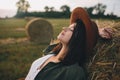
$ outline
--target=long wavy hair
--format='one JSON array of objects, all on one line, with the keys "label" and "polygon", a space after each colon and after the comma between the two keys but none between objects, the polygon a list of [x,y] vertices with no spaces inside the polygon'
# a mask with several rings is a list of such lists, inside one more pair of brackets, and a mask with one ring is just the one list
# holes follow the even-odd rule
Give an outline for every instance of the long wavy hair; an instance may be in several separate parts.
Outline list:
[{"label": "long wavy hair", "polygon": [[[67,54],[61,62],[66,65],[70,65],[78,62],[80,66],[83,66],[85,64],[86,58],[86,49],[85,51],[86,47],[86,32],[84,22],[83,24],[82,20],[78,19],[77,21],[76,19],[76,25],[73,32],[72,36],[68,44],[68,49]],[[62,44],[60,43],[53,49],[53,53],[54,51],[57,55],[58,54],[62,47]]]}]

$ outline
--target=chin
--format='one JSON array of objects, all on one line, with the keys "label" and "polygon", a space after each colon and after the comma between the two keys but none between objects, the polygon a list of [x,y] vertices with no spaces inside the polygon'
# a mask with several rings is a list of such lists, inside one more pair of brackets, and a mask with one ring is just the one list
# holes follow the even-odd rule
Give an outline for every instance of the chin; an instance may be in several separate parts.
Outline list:
[{"label": "chin", "polygon": [[59,34],[57,37],[58,40],[61,40],[62,38],[63,37]]},{"label": "chin", "polygon": [[61,41],[61,39],[58,35],[57,39]]},{"label": "chin", "polygon": [[62,42],[62,38],[59,36],[57,36],[57,39],[61,42]]}]

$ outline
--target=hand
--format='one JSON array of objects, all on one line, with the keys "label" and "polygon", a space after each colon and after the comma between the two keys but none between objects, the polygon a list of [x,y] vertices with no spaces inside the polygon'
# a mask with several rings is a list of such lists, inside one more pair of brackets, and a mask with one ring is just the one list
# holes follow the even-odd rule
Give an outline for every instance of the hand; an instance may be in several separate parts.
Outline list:
[{"label": "hand", "polygon": [[112,39],[112,35],[114,32],[112,28],[110,28],[104,27],[106,28],[101,28],[97,29],[99,30],[99,36],[104,39]]}]

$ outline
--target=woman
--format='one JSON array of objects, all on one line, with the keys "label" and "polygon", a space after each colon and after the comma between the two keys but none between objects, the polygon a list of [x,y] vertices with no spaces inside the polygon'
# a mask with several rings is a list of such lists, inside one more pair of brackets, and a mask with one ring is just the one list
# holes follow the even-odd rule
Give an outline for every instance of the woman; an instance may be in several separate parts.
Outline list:
[{"label": "woman", "polygon": [[[86,57],[85,44],[86,39],[85,36],[85,28],[83,22],[81,20],[77,20],[76,23],[71,24],[69,27],[64,27],[61,33],[57,37],[60,42],[59,44],[60,48],[54,51],[53,52],[57,53],[55,54],[50,54],[43,57],[35,61],[32,65],[31,69],[33,68],[35,69],[36,67],[37,74],[36,72],[35,77],[33,72],[33,74],[28,74],[28,77],[27,75],[26,80],[86,80],[84,68],[83,70],[82,66],[84,65]],[[40,64],[40,66],[36,66],[39,64]],[[31,76],[34,76],[33,79]],[[45,57],[45,61],[44,59]]]},{"label": "woman", "polygon": [[85,67],[86,61],[88,57],[88,56],[91,52],[97,41],[98,32],[97,27],[95,23],[91,21],[87,13],[83,8],[79,7],[74,9],[71,15],[71,20],[70,18],[71,25],[68,27],[63,27],[63,29],[59,35],[57,37],[60,42],[58,43],[56,47],[53,48],[51,52],[50,50],[50,54],[44,56],[34,61],[28,74],[25,80],[87,80],[87,75]]}]

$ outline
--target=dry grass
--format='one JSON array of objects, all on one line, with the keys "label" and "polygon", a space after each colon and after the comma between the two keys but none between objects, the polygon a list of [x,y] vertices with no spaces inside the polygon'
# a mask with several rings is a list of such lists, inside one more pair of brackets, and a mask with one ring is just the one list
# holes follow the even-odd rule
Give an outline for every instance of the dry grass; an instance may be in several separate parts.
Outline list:
[{"label": "dry grass", "polygon": [[[39,44],[32,42],[30,42],[27,38],[27,36],[25,32],[25,26],[27,22],[25,19],[1,19],[0,22],[0,80],[16,80],[18,79],[26,76],[30,67],[32,62],[43,55],[43,52],[42,52],[45,47],[47,47],[48,44]],[[55,30],[54,37],[56,37],[61,30],[63,26],[68,26],[69,22],[69,20],[67,19],[47,19],[53,26],[54,32]]]},{"label": "dry grass", "polygon": [[108,21],[99,21],[99,27],[109,27],[113,28],[115,32],[112,39],[110,40],[104,40],[100,38],[99,37],[98,42],[91,57],[91,62],[90,60],[88,68],[89,72],[90,76],[89,75],[90,80],[120,80],[120,71],[119,73],[120,69],[120,42],[119,44],[120,40],[120,22]]},{"label": "dry grass", "polygon": [[[36,59],[42,56],[42,50],[48,45],[46,44],[38,44],[29,42],[26,38],[27,37],[25,33],[24,27],[26,23],[27,22],[23,19],[12,19],[10,20],[0,20],[0,60],[0,80],[15,80],[19,78],[25,77],[27,74],[32,62]],[[119,45],[120,39],[120,23],[119,21],[111,20],[97,20],[98,22],[99,27],[110,27],[114,29],[115,31],[115,33],[112,40],[104,40],[100,38],[99,37],[98,42],[94,50],[89,63],[88,70],[90,75],[89,76],[90,80],[120,80],[120,43]],[[54,33],[54,37],[56,37],[61,30],[62,27],[67,26],[68,26],[69,22],[69,19],[46,19],[53,25]]]}]

